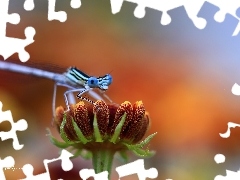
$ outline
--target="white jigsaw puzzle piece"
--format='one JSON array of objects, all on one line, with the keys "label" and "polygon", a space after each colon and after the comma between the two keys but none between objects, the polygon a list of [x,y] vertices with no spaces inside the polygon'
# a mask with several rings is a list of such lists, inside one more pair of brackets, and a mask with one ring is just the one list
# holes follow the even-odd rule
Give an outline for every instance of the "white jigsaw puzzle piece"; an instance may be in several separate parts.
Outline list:
[{"label": "white jigsaw puzzle piece", "polygon": [[12,14],[8,14],[9,0],[1,0],[0,3],[0,10],[1,14],[0,21],[0,55],[1,55],[6,59],[15,53],[18,53],[19,58],[22,62],[26,62],[30,57],[29,53],[25,52],[25,47],[34,42],[33,38],[35,34],[35,29],[32,27],[28,27],[25,29],[25,33],[26,39],[21,39],[9,37],[6,37],[6,27],[8,22],[12,24],[17,24],[20,22],[20,18],[19,14],[14,13]]},{"label": "white jigsaw puzzle piece", "polygon": [[30,164],[25,164],[22,168],[23,172],[26,176],[26,178],[20,180],[50,180],[50,175],[49,171],[48,164],[56,161],[61,160],[61,166],[64,171],[69,171],[73,168],[73,164],[71,160],[70,161],[70,157],[71,157],[75,156],[66,150],[62,150],[61,153],[61,154],[58,158],[50,159],[52,160],[44,159],[43,163],[46,170],[46,172],[41,174],[33,175],[33,169],[34,169],[32,165]]},{"label": "white jigsaw puzzle piece", "polygon": [[7,169],[10,168],[14,167],[15,163],[15,161],[12,156],[9,156],[5,158],[2,160],[0,157],[0,180],[6,180],[6,178],[4,173],[4,169],[7,168]]},{"label": "white jigsaw puzzle piece", "polygon": [[0,137],[2,141],[9,139],[13,139],[13,147],[15,150],[19,150],[23,148],[24,145],[20,145],[19,142],[16,132],[17,131],[23,131],[27,129],[28,125],[26,121],[27,120],[22,119],[18,121],[15,123],[13,120],[12,115],[10,110],[2,112],[2,103],[0,100],[0,123],[4,122],[2,121],[7,121],[11,123],[11,130],[7,132],[0,132]]}]

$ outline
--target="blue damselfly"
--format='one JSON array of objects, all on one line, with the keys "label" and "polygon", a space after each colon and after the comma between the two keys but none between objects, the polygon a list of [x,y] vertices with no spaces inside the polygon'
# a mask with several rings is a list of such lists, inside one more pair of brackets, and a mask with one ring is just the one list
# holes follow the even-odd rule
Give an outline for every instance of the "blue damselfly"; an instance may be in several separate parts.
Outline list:
[{"label": "blue damselfly", "polygon": [[52,107],[53,113],[53,117],[55,114],[55,106],[57,87],[60,86],[66,87],[67,89],[64,93],[64,97],[67,109],[68,111],[69,109],[69,104],[75,104],[75,98],[73,97],[73,93],[75,92],[79,92],[77,96],[80,99],[88,101],[93,103],[93,101],[89,100],[90,99],[81,96],[85,93],[88,92],[91,97],[95,99],[103,99],[99,94],[91,89],[96,88],[100,90],[101,94],[111,102],[110,98],[104,93],[108,88],[108,87],[112,82],[112,78],[110,74],[107,74],[103,76],[98,77],[90,76],[81,71],[75,67],[71,67],[67,69],[67,71],[61,74],[26,66],[0,60],[0,70],[9,71],[30,75],[53,80],[55,82],[54,87]]}]

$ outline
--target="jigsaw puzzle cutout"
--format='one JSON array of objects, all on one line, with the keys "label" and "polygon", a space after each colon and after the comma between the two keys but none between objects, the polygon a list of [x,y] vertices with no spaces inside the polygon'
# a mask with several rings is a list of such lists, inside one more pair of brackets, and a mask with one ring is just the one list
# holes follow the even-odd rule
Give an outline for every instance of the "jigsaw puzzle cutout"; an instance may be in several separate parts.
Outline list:
[{"label": "jigsaw puzzle cutout", "polygon": [[61,22],[65,22],[67,19],[67,13],[64,11],[60,11],[56,12],[55,10],[56,0],[48,0],[48,20],[50,21],[55,20],[59,20]]},{"label": "jigsaw puzzle cutout", "polygon": [[148,178],[152,179],[157,178],[158,174],[158,172],[156,168],[151,168],[146,170],[144,167],[144,160],[142,159],[140,159],[122,166],[116,168],[117,173],[118,171],[119,177],[119,178],[135,174],[138,176],[139,180],[146,180],[146,178]]},{"label": "jigsaw puzzle cutout", "polygon": [[70,4],[72,8],[76,9],[81,7],[81,0],[71,0]]},{"label": "jigsaw puzzle cutout", "polygon": [[19,142],[16,131],[23,131],[27,129],[28,125],[26,120],[22,119],[16,122],[13,121],[13,118],[10,110],[2,112],[2,105],[3,107],[1,100],[0,103],[0,123],[2,123],[4,121],[9,121],[11,124],[11,130],[7,132],[0,132],[0,137],[2,141],[9,139],[13,139],[13,147],[15,150],[19,150],[23,148],[24,145],[20,145]]},{"label": "jigsaw puzzle cutout", "polygon": [[226,158],[225,157],[223,154],[216,154],[214,158],[214,159],[217,164],[224,163]]},{"label": "jigsaw puzzle cutout", "polygon": [[79,171],[79,175],[83,180],[87,180],[88,178],[93,177],[94,179],[95,180],[108,180],[108,172],[106,171],[96,174],[95,175],[95,171],[92,169],[83,169]]},{"label": "jigsaw puzzle cutout", "polygon": [[234,36],[238,35],[238,34],[240,30],[240,19],[237,15],[237,10],[240,6],[240,1],[232,0],[227,0],[229,1],[223,0],[208,0],[208,2],[220,8],[220,10],[215,14],[214,19],[218,22],[222,22],[224,21],[227,14],[229,14],[236,18],[239,22],[232,35]]},{"label": "jigsaw puzzle cutout", "polygon": [[233,94],[239,96],[240,94],[240,86],[236,83],[232,86],[232,90],[231,90]]},{"label": "jigsaw puzzle cutout", "polygon": [[236,172],[228,170],[226,170],[226,176],[218,175],[213,179],[216,180],[239,180],[240,178],[240,170]]},{"label": "jigsaw puzzle cutout", "polygon": [[[147,1],[141,0],[111,0],[112,13],[118,13],[121,9],[123,2],[126,1],[138,4],[133,14],[138,18],[143,18],[145,15],[145,9],[148,8],[163,12],[160,22],[163,26],[171,23],[171,18],[167,12],[181,6],[185,8],[188,16],[197,28],[202,29],[206,26],[207,22],[206,19],[197,16],[204,3],[208,2],[216,6],[220,9],[214,16],[215,21],[219,22],[223,22],[227,14],[231,15],[239,21],[240,19],[236,13],[240,5],[240,1],[232,0],[228,1],[224,0],[203,0],[195,1],[185,0],[179,1],[169,0],[171,1],[163,0],[162,1],[156,0],[151,0]],[[24,62],[29,59],[29,55],[24,48],[28,45],[34,42],[33,38],[35,34],[35,29],[31,27],[27,27],[25,30],[26,39],[10,38],[6,37],[6,26],[7,22],[14,24],[18,24],[20,20],[20,16],[16,13],[8,14],[8,10],[9,0],[0,0],[0,11],[3,12],[4,16],[0,18],[0,54],[6,59],[14,53],[17,52],[21,61]],[[147,170],[144,169],[144,161],[139,160],[132,163],[116,168],[116,170],[119,174],[119,178],[133,174],[137,174],[140,179],[153,178],[157,177],[157,171],[154,167]],[[0,136],[2,140],[13,138],[13,146],[15,150],[21,149],[24,146],[19,144],[16,132],[18,130],[22,131],[27,128],[27,124],[25,120],[20,120],[16,123],[13,122],[11,113],[1,112],[2,105],[0,101],[0,123],[6,120],[10,122],[12,126],[11,132],[0,132]],[[56,159],[50,160],[44,160],[44,164],[47,172],[45,173],[34,176],[33,173],[33,167],[29,164],[24,165],[23,170],[27,178],[25,179],[48,179],[50,178],[47,164],[62,159],[62,168],[66,170],[66,171],[72,169],[72,163],[69,158],[70,158],[69,154],[65,154]],[[56,0],[48,0],[49,5],[48,20],[58,20],[62,22],[66,21],[67,17],[66,12],[62,11],[56,12],[55,9]],[[105,178],[108,172],[103,172],[96,175],[93,170],[85,169],[79,172],[79,175],[85,178],[92,176],[96,178],[102,177],[101,179]],[[227,170],[227,175],[223,176],[219,175],[215,177],[215,180],[235,179],[239,179],[240,175],[240,171],[236,172]],[[0,165],[3,164],[5,165],[0,167],[10,167],[14,165],[14,160],[12,157],[8,157],[0,161]],[[34,0],[26,0],[24,4],[24,9],[30,11],[34,9]],[[240,126],[239,124],[231,123],[233,124],[228,124],[228,132],[219,135],[226,138],[230,136],[230,128]],[[78,8],[82,5],[80,0],[71,0],[70,4],[72,8]],[[236,84],[232,89],[232,92],[236,95],[240,95],[239,85]],[[240,32],[240,23],[238,23],[233,34],[234,37]],[[11,115],[11,120],[2,117]],[[5,179],[4,174],[0,174],[0,179]],[[16,47],[13,48],[13,43]],[[139,164],[134,164],[136,162]],[[66,164],[66,167],[63,165]]]},{"label": "jigsaw puzzle cutout", "polygon": [[[160,11],[162,12],[162,16],[160,22],[163,25],[167,25],[171,22],[171,18],[169,14],[168,15],[168,11],[176,8],[182,6],[184,6],[190,19],[193,21],[194,25],[200,29],[204,28],[206,24],[206,20],[197,16],[198,13],[204,3],[204,1],[190,1],[182,0],[184,1],[166,0],[161,0],[163,1],[155,0],[151,0],[147,1],[141,0],[125,0],[126,1],[137,4],[137,6],[134,11],[134,13],[135,17],[139,18],[143,18],[145,15],[145,8],[148,8]],[[124,0],[115,0],[111,0],[112,13],[114,14],[118,13],[121,9]]]},{"label": "jigsaw puzzle cutout", "polygon": [[[56,12],[55,10],[56,0],[48,0],[48,20],[50,21],[55,20],[59,20],[61,22],[65,22],[67,19],[67,13],[64,11],[60,11]],[[80,8],[81,4],[81,0],[71,0],[70,2],[70,6],[75,9],[78,8]]]},{"label": "jigsaw puzzle cutout", "polygon": [[[53,20],[57,20],[61,22],[65,22],[67,19],[67,13],[64,11],[55,11],[56,1],[57,0],[48,0],[48,20],[51,21]],[[25,0],[24,5],[24,9],[27,11],[31,11],[33,10],[35,6],[34,4],[34,0]],[[75,9],[80,8],[81,6],[81,0],[71,0],[70,2],[70,6]]]},{"label": "jigsaw puzzle cutout", "polygon": [[[45,160],[43,161],[46,171],[46,172],[41,174],[33,175],[33,171],[34,169],[32,165],[30,164],[25,164],[22,168],[23,172],[26,176],[26,178],[20,180],[42,180],[42,179],[46,180],[50,180],[50,175],[48,167],[48,164],[53,162],[56,161],[61,160],[62,162],[61,166],[64,171],[70,171],[73,167],[73,165],[70,159],[70,158],[74,155],[65,150],[62,150],[62,152],[59,158],[54,159],[50,160]],[[157,177],[158,176],[158,172],[155,168],[151,168],[147,170],[144,169],[144,161],[145,160],[141,159],[133,162],[116,168],[116,172],[117,171],[119,175],[119,179],[122,177],[128,176],[133,174],[137,174],[139,178],[139,180],[146,180],[146,178],[150,178],[153,179]],[[83,169],[79,171],[79,175],[83,180],[87,180],[88,178],[92,177],[96,180],[108,180],[108,172],[106,171],[96,174],[94,173],[96,172],[92,169]]]},{"label": "jigsaw puzzle cutout", "polygon": [[[239,180],[240,178],[240,169],[236,172],[234,171],[226,170],[226,176],[218,175],[213,179],[216,180]],[[231,133],[231,128],[240,127],[240,124],[235,123],[231,122],[228,122],[228,127],[226,132],[224,133],[219,133],[222,138],[229,138]],[[214,159],[216,163],[224,163],[225,161],[225,156],[222,154],[216,154]]]},{"label": "jigsaw puzzle cutout", "polygon": [[230,137],[231,129],[230,131],[231,128],[240,127],[240,124],[235,123],[231,122],[228,122],[228,127],[226,132],[224,133],[220,133],[220,135],[222,138],[226,138]]},{"label": "jigsaw puzzle cutout", "polygon": [[[196,1],[186,0],[181,0],[177,1],[173,0],[147,0],[149,1],[141,0],[110,0],[112,12],[114,14],[115,14],[121,11],[122,5],[124,1],[137,4],[137,6],[134,11],[134,13],[135,17],[139,18],[143,18],[145,15],[145,9],[148,8],[160,11],[162,12],[162,16],[160,22],[163,25],[167,25],[171,22],[171,18],[167,12],[178,7],[183,6],[185,9],[188,16],[192,21],[195,26],[200,29],[202,29],[206,26],[207,22],[205,18],[198,17],[198,14],[205,2],[208,2],[215,6],[219,7],[220,10],[216,13],[214,17],[215,21],[219,22],[223,22],[225,19],[225,15],[229,14],[236,18],[240,23],[240,18],[237,16],[236,12],[237,10],[240,6],[240,1],[232,0],[228,1],[224,0],[200,0]],[[240,24],[239,22],[238,24],[234,31],[232,35],[234,36],[238,35],[238,34],[240,30]]]},{"label": "jigsaw puzzle cutout", "polygon": [[25,0],[24,5],[24,9],[27,11],[32,11],[34,9],[35,5],[34,4],[34,0]]},{"label": "jigsaw puzzle cutout", "polygon": [[2,160],[0,157],[0,179],[2,180],[6,180],[4,172],[5,167],[6,168],[10,168],[14,166],[15,165],[15,161],[12,156],[9,156],[5,158]]},{"label": "jigsaw puzzle cutout", "polygon": [[[147,170],[144,167],[144,160],[142,159],[140,159],[133,162],[117,167],[116,170],[117,171],[119,175],[119,179],[122,179],[120,178],[128,176],[130,175],[137,174],[139,180],[146,180],[146,178],[148,178],[152,179],[157,178],[158,174],[158,172],[156,168],[151,168]],[[108,172],[106,171],[96,174],[95,175],[95,171],[92,169],[81,169],[79,173],[80,177],[84,180],[86,180],[91,177],[92,177],[96,180],[108,180]]]},{"label": "jigsaw puzzle cutout", "polygon": [[50,175],[49,171],[48,164],[56,161],[61,160],[61,166],[64,171],[69,171],[73,168],[73,164],[71,160],[69,159],[74,155],[65,150],[62,150],[61,153],[61,155],[57,158],[49,160],[48,159],[44,159],[43,163],[46,170],[46,172],[41,174],[33,175],[33,171],[34,169],[32,165],[30,164],[25,164],[22,168],[23,172],[26,176],[26,178],[20,180],[50,180]]},{"label": "jigsaw puzzle cutout", "polygon": [[8,14],[9,0],[1,0],[0,3],[0,10],[1,14],[0,21],[0,55],[1,55],[6,59],[15,53],[18,53],[19,58],[22,62],[26,62],[30,57],[29,53],[26,52],[25,49],[26,46],[34,42],[33,38],[35,34],[35,30],[33,27],[29,27],[25,28],[25,31],[24,31],[26,39],[21,39],[9,37],[6,37],[6,27],[8,22],[12,24],[17,24],[20,22],[20,18],[19,14],[15,13],[11,14]]}]

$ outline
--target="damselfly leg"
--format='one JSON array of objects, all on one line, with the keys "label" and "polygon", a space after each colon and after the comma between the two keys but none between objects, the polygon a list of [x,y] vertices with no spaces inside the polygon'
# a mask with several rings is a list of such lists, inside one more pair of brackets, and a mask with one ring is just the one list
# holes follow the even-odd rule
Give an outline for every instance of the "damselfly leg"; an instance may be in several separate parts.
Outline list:
[{"label": "damselfly leg", "polygon": [[64,98],[66,106],[66,111],[69,111],[70,109],[70,104],[75,104],[76,102],[74,94],[74,92],[79,92],[80,90],[80,93],[78,93],[77,98],[88,102],[93,104],[95,102],[85,97],[82,97],[83,94],[87,92],[89,92],[89,95],[95,99],[103,99],[100,95],[93,91],[92,88],[89,88],[87,89],[83,87],[81,88],[77,88],[77,89],[71,86],[65,84],[59,83],[55,83],[54,86],[53,98],[52,105],[53,116],[52,125],[53,127],[54,117],[55,117],[56,103],[57,88],[58,86],[67,87],[65,88],[69,89],[64,92]]},{"label": "damselfly leg", "polygon": [[69,104],[67,96],[68,94],[76,92],[79,92],[77,96],[78,99],[85,99],[87,98],[82,98],[82,96],[83,94],[88,92],[88,93],[91,97],[95,99],[100,100],[100,99],[103,100],[103,99],[98,93],[94,92],[92,88],[81,88],[77,89],[70,89],[66,91],[65,92],[64,94],[66,102],[67,108],[68,111],[69,109]]},{"label": "damselfly leg", "polygon": [[[65,84],[59,83],[55,83],[54,86],[53,96],[52,105],[52,111],[53,115],[52,122],[51,121],[52,127],[54,123],[54,119],[56,114],[55,115],[56,105],[56,101],[57,91],[57,87],[60,86],[68,88],[73,88],[70,86]],[[70,102],[71,104],[75,104],[75,99],[74,97],[70,98],[69,97],[70,101],[69,102],[67,96],[63,96],[65,97],[65,103],[68,102],[66,103]],[[70,95],[73,96],[73,94]],[[69,109],[69,108],[67,105],[68,109]]]},{"label": "damselfly leg", "polygon": [[105,91],[99,89],[99,91],[110,103],[114,102],[109,98],[110,97],[105,94]]}]

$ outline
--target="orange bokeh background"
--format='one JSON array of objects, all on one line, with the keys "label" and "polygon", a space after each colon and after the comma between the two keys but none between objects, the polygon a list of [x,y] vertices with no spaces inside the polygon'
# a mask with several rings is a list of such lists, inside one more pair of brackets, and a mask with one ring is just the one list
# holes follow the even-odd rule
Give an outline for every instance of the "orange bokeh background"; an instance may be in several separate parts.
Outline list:
[{"label": "orange bokeh background", "polygon": [[[152,140],[150,148],[156,150],[156,156],[145,160],[145,168],[156,167],[159,174],[157,179],[168,179],[189,180],[212,179],[219,174],[225,175],[225,169],[238,170],[240,166],[239,159],[240,145],[239,141],[240,129],[232,129],[231,137],[227,139],[220,138],[219,133],[226,133],[228,121],[239,123],[240,119],[239,109],[240,105],[239,98],[231,93],[231,86],[239,80],[239,74],[234,74],[239,63],[232,57],[225,59],[230,54],[222,50],[232,44],[220,44],[216,39],[223,40],[221,33],[214,36],[206,30],[198,30],[187,18],[182,9],[176,10],[183,18],[172,20],[170,25],[164,26],[158,23],[162,13],[147,11],[145,19],[138,19],[133,16],[134,5],[126,2],[119,14],[113,15],[108,1],[96,2],[82,1],[82,7],[75,10],[71,9],[68,2],[58,2],[56,8],[67,12],[68,18],[66,22],[52,21],[47,21],[47,2],[36,2],[36,8],[31,12],[24,11],[22,7],[18,6],[22,2],[16,2],[11,4],[9,11],[19,13],[22,17],[19,25],[8,25],[7,35],[13,37],[24,38],[24,30],[26,26],[32,26],[36,29],[35,42],[25,48],[32,58],[25,65],[37,63],[45,65],[38,68],[54,69],[53,64],[64,69],[70,66],[76,66],[88,74],[97,76],[109,73],[113,76],[113,82],[106,93],[115,103],[121,103],[127,100],[133,103],[138,100],[142,100],[151,118],[151,126],[148,133],[158,132],[157,136]],[[15,121],[22,118],[27,120],[29,127],[25,132],[18,132],[19,141],[25,145],[23,149],[15,152],[11,145],[12,140],[0,141],[0,153],[1,159],[11,154],[15,159],[17,168],[29,163],[34,166],[36,174],[45,172],[42,160],[58,157],[58,149],[50,143],[46,134],[46,127],[50,127],[52,115],[52,103],[53,81],[0,71],[0,99],[3,104],[3,110],[11,110]],[[78,177],[78,171],[83,168],[91,168],[91,162],[79,158],[74,161],[74,170],[68,173]],[[5,172],[7,179],[17,179],[25,177],[20,169],[13,172],[9,170]],[[214,161],[214,157],[218,152],[226,155],[226,163],[218,165]],[[57,105],[64,105],[62,93],[64,89],[60,89],[57,96]],[[6,131],[11,128],[9,122],[3,122],[0,129]],[[59,169],[52,166],[51,177],[58,173]],[[17,53],[7,59],[19,62]],[[210,25],[210,32],[220,27]],[[117,173],[113,171],[112,179],[117,179]],[[122,164],[115,160],[114,168]],[[138,179],[135,175],[123,179]],[[57,136],[57,132],[52,128],[53,134]],[[230,66],[223,65],[226,60]],[[131,160],[138,159],[132,155]],[[232,35],[225,34],[230,39]],[[64,179],[70,178],[66,174]]]}]

